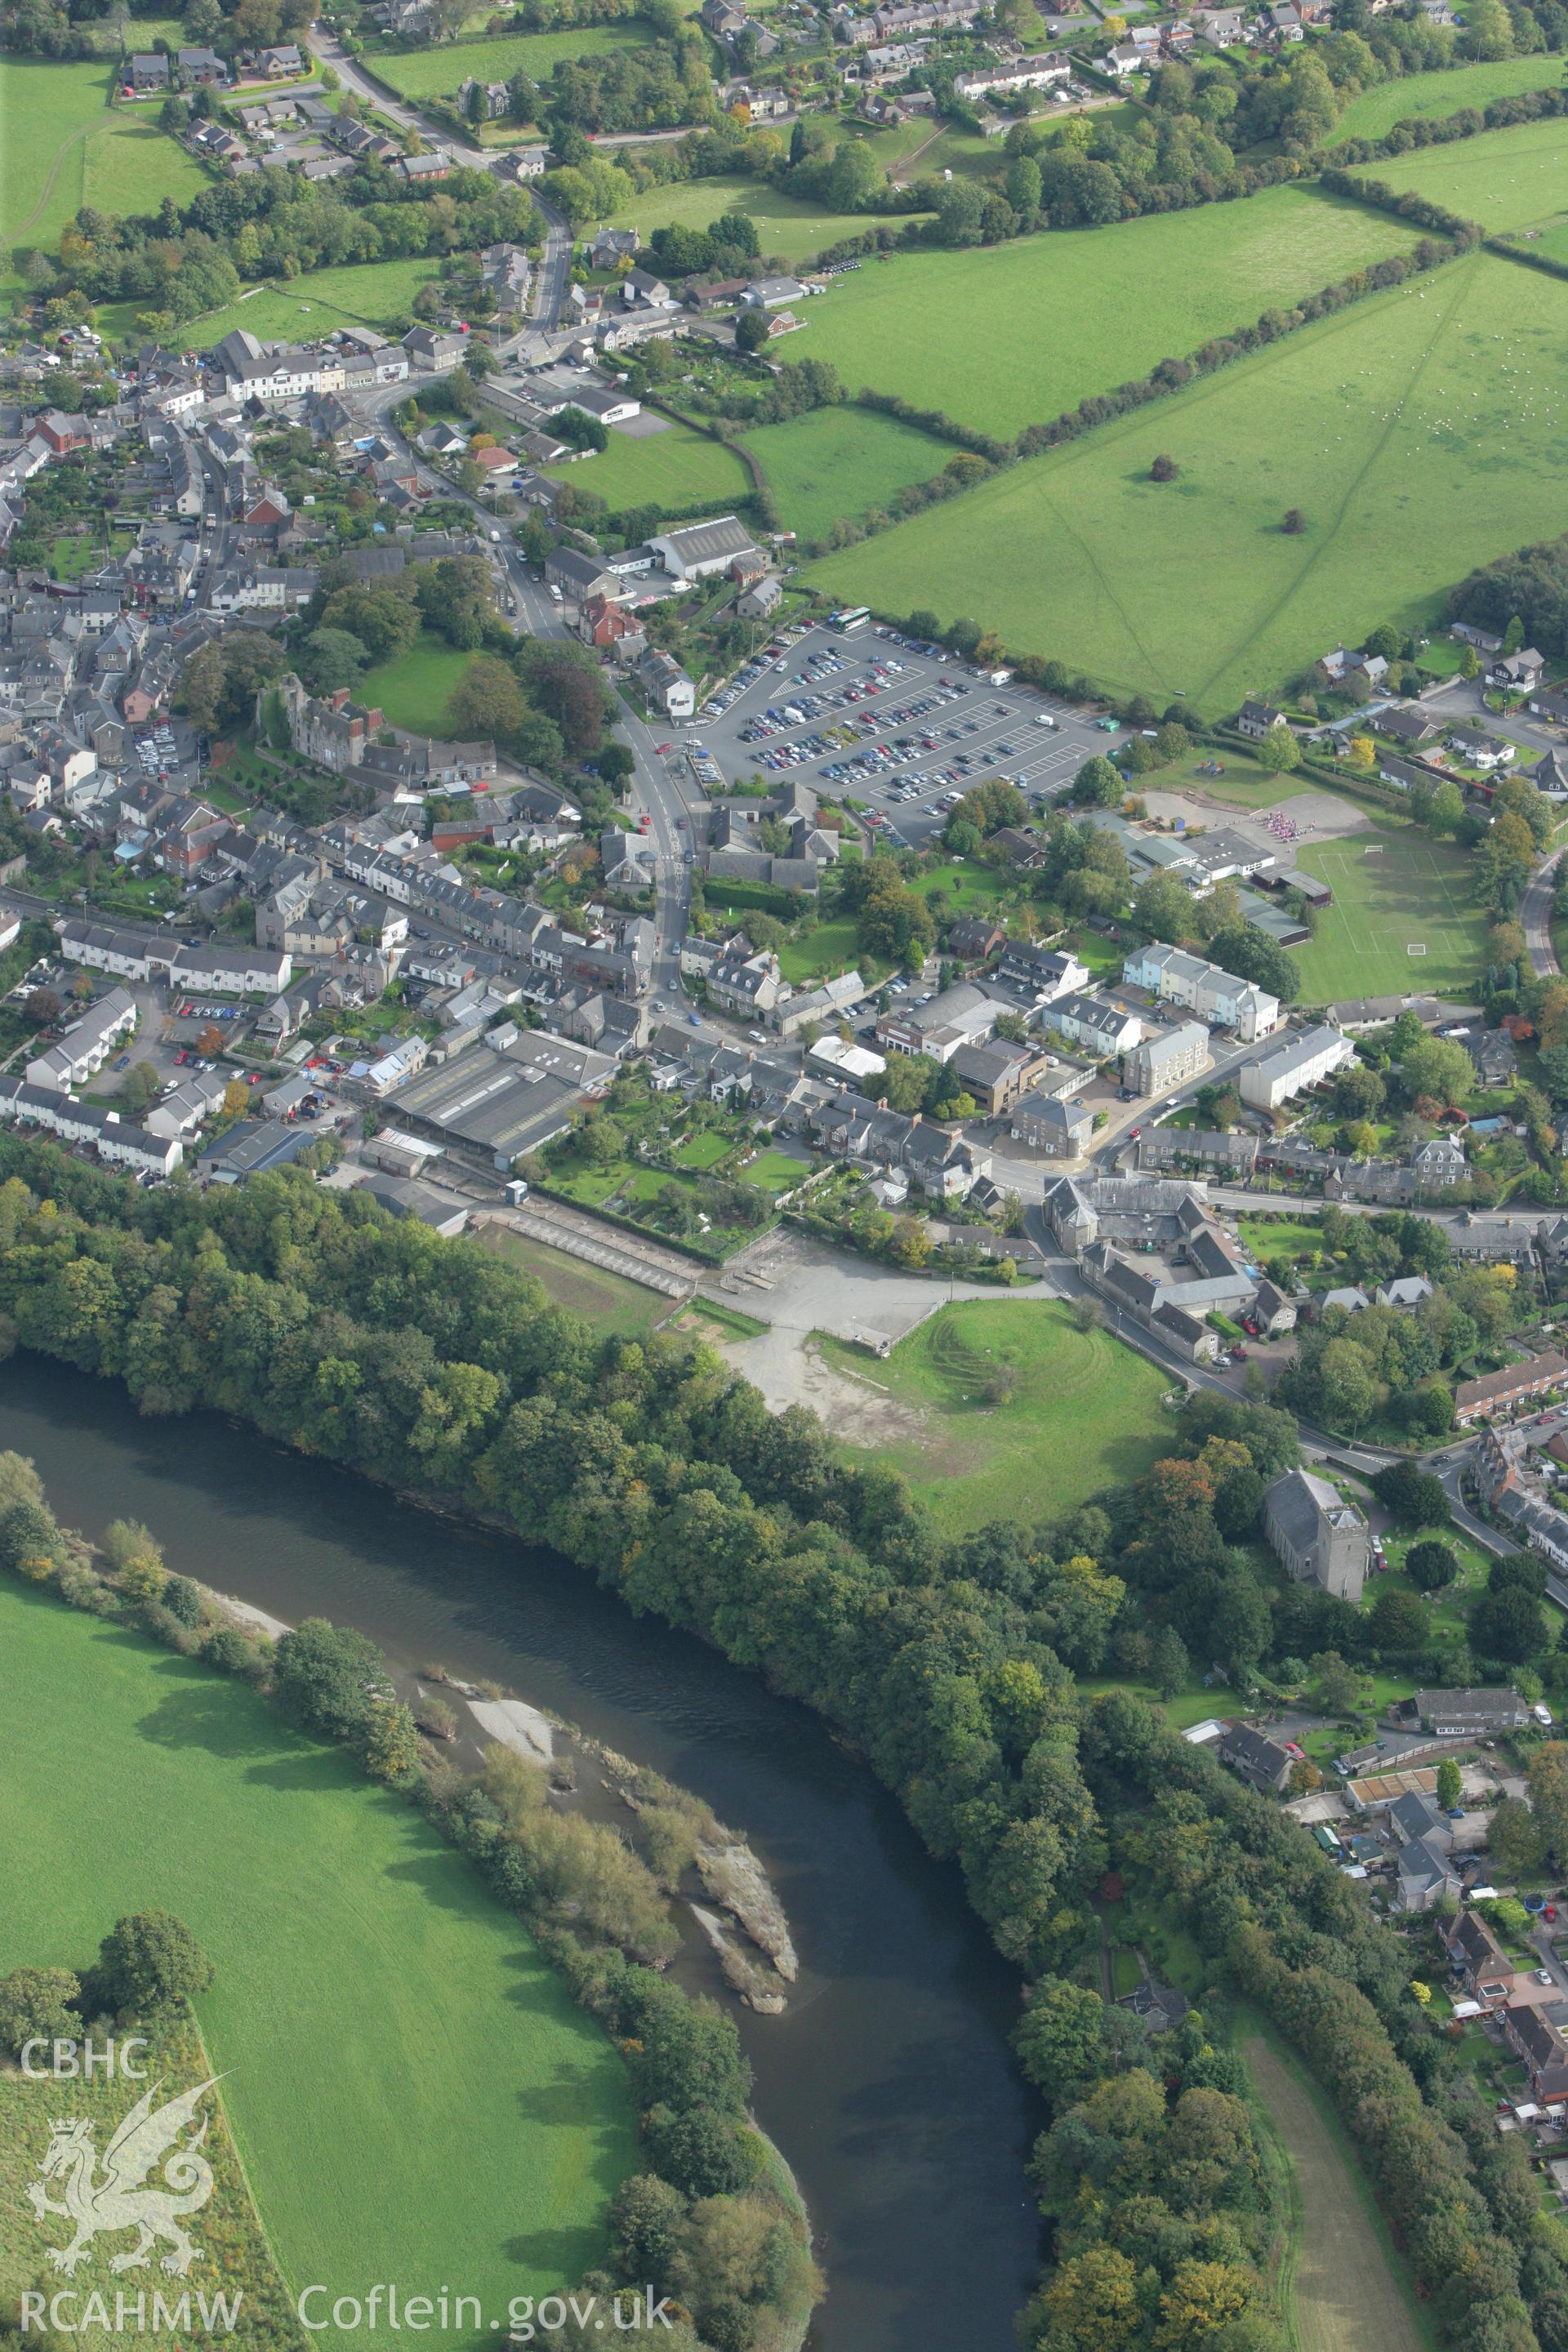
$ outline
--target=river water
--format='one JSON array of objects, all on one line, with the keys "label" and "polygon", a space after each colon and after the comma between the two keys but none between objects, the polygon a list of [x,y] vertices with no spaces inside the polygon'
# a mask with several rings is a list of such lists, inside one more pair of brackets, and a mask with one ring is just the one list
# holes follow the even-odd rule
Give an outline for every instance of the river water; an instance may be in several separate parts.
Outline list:
[{"label": "river water", "polygon": [[279,1450],[210,1414],[167,1422],[141,1420],[119,1389],[20,1353],[0,1367],[0,1444],[33,1456],[58,1516],[96,1539],[117,1515],[143,1519],[163,1543],[169,1566],[292,1622],[313,1612],[361,1627],[404,1669],[436,1662],[465,1679],[489,1677],[692,1789],[751,1841],[784,1900],[802,1965],[785,2015],[768,2020],[734,2009],[756,2077],[755,2113],[793,2166],[811,2210],[830,2289],[810,2338],[817,2352],[1007,2352],[1037,2252],[1037,2221],[1023,2169],[1037,2116],[1007,2063],[1005,2034],[1018,2013],[1017,1985],[967,1909],[957,1874],[928,1857],[892,1800],[815,1717],[658,1622],[637,1619],[559,1557],[408,1510],[366,1482]]}]

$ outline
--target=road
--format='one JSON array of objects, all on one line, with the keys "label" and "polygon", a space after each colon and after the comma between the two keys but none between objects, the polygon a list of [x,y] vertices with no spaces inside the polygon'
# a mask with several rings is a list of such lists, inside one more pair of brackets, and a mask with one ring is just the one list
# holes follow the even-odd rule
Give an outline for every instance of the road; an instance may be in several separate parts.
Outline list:
[{"label": "road", "polygon": [[1539,976],[1557,975],[1562,970],[1551,938],[1550,924],[1557,870],[1563,853],[1559,849],[1547,857],[1534,871],[1521,900],[1520,916],[1532,970]]},{"label": "road", "polygon": [[[308,32],[309,46],[319,64],[331,64],[343,87],[387,120],[416,131],[430,144],[439,146],[468,168],[492,172],[499,155],[458,137],[447,124],[391,96],[344,50],[338,39],[317,26]],[[546,243],[536,282],[531,314],[539,325],[549,330],[558,326],[566,290],[573,238],[568,222],[536,189],[529,191],[547,226]]]}]

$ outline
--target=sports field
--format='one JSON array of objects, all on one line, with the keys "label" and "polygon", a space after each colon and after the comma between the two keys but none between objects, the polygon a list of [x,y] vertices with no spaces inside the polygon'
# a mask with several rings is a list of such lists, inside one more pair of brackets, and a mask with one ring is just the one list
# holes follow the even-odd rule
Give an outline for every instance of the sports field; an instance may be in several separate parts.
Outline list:
[{"label": "sports field", "polygon": [[260,2213],[290,2284],[358,2293],[377,2279],[434,2293],[444,2282],[503,2310],[509,2295],[566,2286],[600,2256],[606,2199],[637,2160],[628,2086],[620,2062],[517,1925],[412,1809],[368,1783],[352,1759],[294,1735],[276,1711],[238,1685],[10,1582],[0,1590],[0,1709],[18,1729],[0,1784],[0,1845],[8,1856],[0,1925],[0,1973],[22,1963],[80,1967],[120,1914],[161,1905],[185,1920],[216,1963],[217,1982],[196,2006]]},{"label": "sports field", "polygon": [[662,431],[644,436],[628,435],[611,426],[606,450],[544,470],[606,499],[613,511],[652,501],[673,511],[702,500],[728,501],[746,495],[751,484],[742,463],[730,448],[687,425],[670,424]]},{"label": "sports field", "polygon": [[1291,950],[1301,970],[1303,1002],[1321,1004],[1353,995],[1418,992],[1465,994],[1478,986],[1486,963],[1485,919],[1472,902],[1468,861],[1457,849],[1433,841],[1409,824],[1383,824],[1330,842],[1300,847],[1298,862],[1333,888],[1333,905],[1321,913],[1315,937]]},{"label": "sports field", "polygon": [[837,519],[858,520],[873,509],[889,507],[898,488],[940,473],[953,452],[948,446],[893,418],[850,404],[810,411],[784,424],[763,427],[747,436],[747,446],[761,462],[778,503],[784,524],[805,539],[825,540]]},{"label": "sports field", "polygon": [[1309,2081],[1299,2061],[1273,2034],[1251,2033],[1242,2053],[1293,2190],[1288,2272],[1281,2284],[1290,2315],[1292,2352],[1433,2352],[1435,2339],[1399,2273],[1398,2263],[1352,2147],[1323,2095]]},{"label": "sports field", "polygon": [[[647,188],[611,217],[614,226],[633,226],[645,240],[658,226],[679,226],[704,229],[726,212],[743,212],[756,220],[763,259],[778,258],[793,268],[845,238],[864,234],[876,216],[839,215],[749,178],[715,177]],[[793,357],[805,356],[806,345],[792,341],[784,355]],[[800,314],[816,320],[824,298],[816,298]]]},{"label": "sports field", "polygon": [[967,1301],[942,1308],[900,1342],[885,1363],[818,1333],[815,1342],[827,1362],[894,1400],[903,1425],[875,1450],[919,1490],[945,1533],[958,1533],[1005,1516],[1034,1524],[1071,1507],[1104,1484],[1122,1485],[1141,1475],[1167,1445],[1160,1402],[1170,1378],[1103,1330],[1079,1333],[1060,1305],[1031,1298]]},{"label": "sports field", "polygon": [[208,349],[237,327],[263,341],[319,337],[343,324],[385,325],[410,313],[418,288],[439,274],[436,259],[405,258],[362,265],[349,265],[306,273],[289,281],[264,281],[222,310],[210,313],[181,329],[182,347]]},{"label": "sports field", "polygon": [[108,110],[109,67],[102,61],[58,62],[0,58],[0,287],[14,285],[10,249],[18,244],[54,247],[63,228],[85,202],[122,215],[154,210],[165,194],[185,203],[211,182],[198,164],[151,121]]},{"label": "sports field", "polygon": [[[1363,90],[1340,115],[1329,143],[1334,145],[1346,139],[1382,139],[1399,122],[1415,119],[1444,119],[1466,108],[1483,108],[1494,100],[1558,85],[1563,77],[1561,59],[1546,53],[1414,75]],[[1363,167],[1379,178],[1385,176],[1383,164]]]},{"label": "sports field", "polygon": [[1568,199],[1568,120],[1560,119],[1484,133],[1473,139],[1411,152],[1376,164],[1375,176],[1400,194],[1412,190],[1497,234],[1522,227],[1560,214]]},{"label": "sports field", "polygon": [[1374,260],[1411,249],[1417,235],[1407,225],[1306,187],[1271,189],[1249,200],[1146,217],[1108,228],[1049,234],[982,250],[912,254],[867,262],[810,303],[799,347],[833,362],[851,393],[866,386],[942,410],[970,426],[1004,436],[1071,409],[1085,396],[1144,375],[1165,356],[1181,356]]},{"label": "sports field", "polygon": [[[1120,690],[1145,690],[1163,703],[1183,689],[1201,715],[1232,711],[1247,693],[1276,690],[1329,643],[1356,643],[1381,620],[1406,628],[1430,623],[1449,583],[1499,551],[1568,529],[1568,425],[1561,357],[1568,339],[1568,285],[1477,251],[1429,276],[1300,331],[1155,407],[1110,425],[811,569],[811,579],[835,597],[895,614],[933,605],[944,622],[968,614],[1000,630],[1011,651],[1052,656]],[[1175,458],[1180,478],[1155,486],[1148,474],[1157,453]],[[1300,537],[1279,527],[1292,507],[1307,517]]]},{"label": "sports field", "polygon": [[456,93],[465,79],[507,80],[521,71],[535,81],[547,82],[557,60],[572,60],[643,46],[650,37],[646,28],[633,21],[611,26],[585,26],[567,31],[499,37],[492,39],[420,48],[402,55],[367,51],[361,61],[367,70],[399,94],[412,100]]},{"label": "sports field", "polygon": [[474,656],[451,646],[429,633],[421,633],[409,654],[399,660],[366,670],[355,692],[355,698],[367,707],[380,707],[387,724],[418,733],[442,737],[447,733],[447,707],[450,695],[462,677]]}]

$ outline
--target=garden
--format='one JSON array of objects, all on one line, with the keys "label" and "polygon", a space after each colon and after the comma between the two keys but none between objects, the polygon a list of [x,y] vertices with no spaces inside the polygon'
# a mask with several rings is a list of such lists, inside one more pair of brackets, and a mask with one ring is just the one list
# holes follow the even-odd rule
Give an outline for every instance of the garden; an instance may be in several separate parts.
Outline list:
[{"label": "garden", "polygon": [[719,1264],[772,1226],[777,1216],[776,1201],[811,1174],[812,1162],[765,1147],[742,1108],[726,1109],[703,1098],[687,1106],[666,1096],[654,1096],[634,1078],[622,1078],[613,1087],[608,1105],[524,1161],[524,1173],[542,1190]]}]

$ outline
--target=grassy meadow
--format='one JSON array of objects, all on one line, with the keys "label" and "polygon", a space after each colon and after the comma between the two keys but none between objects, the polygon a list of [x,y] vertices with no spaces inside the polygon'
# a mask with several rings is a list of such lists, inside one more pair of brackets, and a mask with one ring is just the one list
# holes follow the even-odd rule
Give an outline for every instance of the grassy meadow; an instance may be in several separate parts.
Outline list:
[{"label": "grassy meadow", "polygon": [[606,450],[544,470],[606,499],[613,511],[650,501],[674,510],[702,500],[723,502],[745,496],[751,485],[742,460],[721,444],[685,425],[669,425],[666,430],[644,436],[626,434],[611,426]]},{"label": "grassy meadow", "polygon": [[447,2282],[502,2310],[510,2295],[565,2287],[600,2257],[607,2198],[637,2161],[628,2084],[610,2042],[580,2012],[521,1927],[409,1806],[368,1783],[352,1758],[296,1735],[279,1713],[243,1686],[27,1589],[0,1589],[0,1706],[27,1734],[11,1745],[0,1791],[0,1843],[8,1857],[0,1926],[0,1973],[21,1964],[80,1966],[121,1914],[163,1905],[185,1920],[216,1963],[216,1983],[195,2005],[243,2163],[281,2268],[295,2289],[321,2281],[336,2294],[394,2278],[418,2293]]},{"label": "grassy meadow", "polygon": [[[1410,76],[1363,90],[1339,117],[1330,144],[1336,144],[1347,139],[1384,139],[1401,121],[1445,119],[1466,108],[1483,108],[1493,100],[1557,85],[1563,79],[1562,60],[1550,54],[1538,54]],[[1383,164],[1368,168],[1384,177]]]},{"label": "grassy meadow", "polygon": [[747,436],[747,446],[761,463],[776,499],[784,526],[805,539],[826,539],[836,519],[859,520],[874,508],[887,508],[900,488],[940,473],[952,451],[942,442],[893,418],[847,404],[809,412],[782,424],[763,427]]},{"label": "grassy meadow", "polygon": [[6,275],[0,278],[0,291],[16,289],[9,248],[20,244],[53,248],[65,226],[85,203],[122,214],[153,211],[165,194],[186,203],[210,183],[202,167],[150,121],[109,110],[110,67],[102,60],[61,62],[0,58],[0,254]]},{"label": "grassy meadow", "polygon": [[943,410],[968,425],[1004,436],[1062,413],[1088,395],[1145,374],[1165,356],[1179,356],[1376,260],[1410,249],[1417,235],[1407,225],[1307,187],[1273,189],[1243,202],[1146,217],[1108,228],[1054,233],[983,250],[921,253],[867,262],[810,303],[799,349],[833,362],[851,393],[866,386]]},{"label": "grassy meadow", "polygon": [[606,26],[585,26],[552,33],[509,35],[483,40],[421,47],[401,55],[367,51],[361,63],[398,95],[412,100],[455,94],[465,79],[506,80],[521,71],[537,82],[547,82],[557,61],[577,59],[645,45],[650,35],[636,22]]},{"label": "grassy meadow", "polygon": [[1408,824],[1381,824],[1369,831],[1298,848],[1298,863],[1332,887],[1334,903],[1321,913],[1314,939],[1291,950],[1301,969],[1303,1002],[1319,1004],[1354,994],[1393,993],[1412,991],[1464,994],[1476,989],[1486,962],[1486,917],[1474,906],[1467,857],[1447,845],[1435,842]]},{"label": "grassy meadow", "polygon": [[[1159,1403],[1170,1377],[1101,1329],[1080,1334],[1059,1304],[1014,1298],[963,1302],[942,1308],[896,1345],[888,1361],[870,1363],[863,1351],[819,1334],[816,1342],[826,1361],[884,1391],[924,1421],[919,1440],[892,1438],[876,1450],[921,1492],[945,1534],[957,1534],[1003,1516],[1033,1524],[1073,1507],[1101,1485],[1127,1483],[1142,1475],[1165,1448]],[[988,1402],[986,1391],[998,1375],[1010,1388],[1005,1401]]]},{"label": "grassy meadow", "polygon": [[1479,134],[1477,138],[1411,152],[1377,163],[1374,174],[1399,194],[1414,191],[1467,218],[1479,221],[1490,235],[1514,230],[1562,213],[1568,196],[1568,120],[1559,119]]},{"label": "grassy meadow", "polygon": [[[1274,690],[1330,643],[1356,643],[1380,620],[1405,628],[1429,624],[1450,583],[1501,550],[1568,528],[1568,425],[1560,355],[1568,341],[1568,286],[1479,252],[1287,338],[1152,409],[1121,419],[812,569],[811,579],[836,598],[897,614],[932,604],[944,621],[970,613],[999,630],[1013,651],[1048,654],[1120,690],[1145,690],[1163,703],[1181,689],[1202,716],[1233,709],[1248,692]],[[1174,457],[1180,478],[1157,486],[1148,477],[1157,453]],[[1287,509],[1303,509],[1307,530],[1290,537],[1279,526]]]}]

